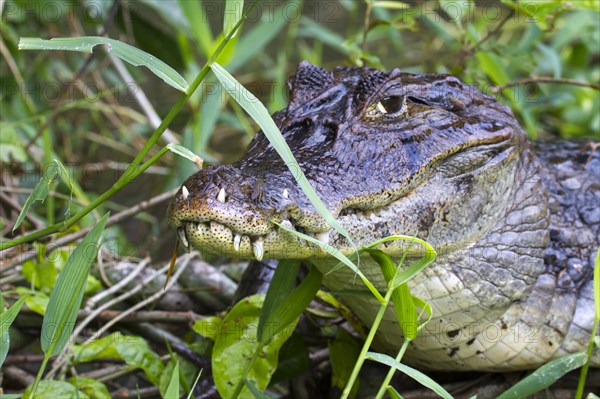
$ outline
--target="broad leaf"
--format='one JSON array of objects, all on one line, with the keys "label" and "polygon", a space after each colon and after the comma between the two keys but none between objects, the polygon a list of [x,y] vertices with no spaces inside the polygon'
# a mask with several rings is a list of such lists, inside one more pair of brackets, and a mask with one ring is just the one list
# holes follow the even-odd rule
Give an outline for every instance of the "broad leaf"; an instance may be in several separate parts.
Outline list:
[{"label": "broad leaf", "polygon": [[152,383],[157,384],[164,367],[160,357],[151,349],[143,338],[135,336],[126,336],[118,333],[114,333],[106,337],[81,345],[73,345],[73,360],[75,364],[79,363],[90,362],[99,359],[117,359],[122,360],[130,366],[142,369],[147,377]]}]

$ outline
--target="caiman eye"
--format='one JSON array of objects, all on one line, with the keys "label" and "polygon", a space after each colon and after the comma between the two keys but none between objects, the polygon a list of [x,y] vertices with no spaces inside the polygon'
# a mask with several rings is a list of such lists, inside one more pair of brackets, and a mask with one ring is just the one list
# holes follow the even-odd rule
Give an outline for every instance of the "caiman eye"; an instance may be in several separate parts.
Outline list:
[{"label": "caiman eye", "polygon": [[405,106],[404,96],[390,96],[382,99],[377,103],[376,108],[381,114],[388,115],[394,115],[402,112]]},{"label": "caiman eye", "polygon": [[403,114],[406,110],[406,104],[404,96],[389,96],[379,100],[375,103],[372,103],[366,112],[366,118],[373,120],[378,120],[384,117],[397,117]]}]

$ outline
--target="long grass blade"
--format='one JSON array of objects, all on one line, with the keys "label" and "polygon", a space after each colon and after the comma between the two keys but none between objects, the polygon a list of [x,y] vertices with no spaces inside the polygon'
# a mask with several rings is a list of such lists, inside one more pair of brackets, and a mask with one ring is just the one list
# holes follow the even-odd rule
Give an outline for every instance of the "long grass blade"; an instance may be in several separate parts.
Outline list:
[{"label": "long grass blade", "polygon": [[390,356],[372,352],[368,352],[366,358],[370,359],[394,368],[412,378],[424,386],[430,389],[443,398],[448,399],[453,399],[452,395],[445,390],[445,389],[432,379],[423,373],[415,369],[398,362]]},{"label": "long grass blade", "polygon": [[108,45],[108,51],[112,52],[124,61],[136,66],[145,66],[157,76],[169,85],[185,93],[189,85],[186,81],[178,72],[162,61],[152,55],[123,42],[113,39],[103,37],[87,36],[82,37],[66,38],[55,38],[48,40],[37,38],[21,38],[18,46],[19,50],[56,50],[86,52],[92,53],[95,46],[100,45]]},{"label": "long grass blade", "polygon": [[[238,22],[241,18],[243,12],[244,0],[226,0],[224,16],[223,33],[225,36],[229,35]],[[231,37],[235,37],[236,33],[235,31]]]},{"label": "long grass blade", "polygon": [[47,356],[54,356],[62,351],[74,327],[78,311],[82,300],[88,274],[92,263],[95,259],[99,246],[100,238],[109,216],[107,212],[75,249],[68,259],[58,277],[54,288],[51,294],[43,321],[41,336],[41,347]]},{"label": "long grass blade", "polygon": [[501,394],[497,399],[515,399],[524,398],[541,391],[550,386],[569,372],[578,368],[585,364],[587,357],[585,353],[579,352],[555,360],[542,366],[510,388]]}]

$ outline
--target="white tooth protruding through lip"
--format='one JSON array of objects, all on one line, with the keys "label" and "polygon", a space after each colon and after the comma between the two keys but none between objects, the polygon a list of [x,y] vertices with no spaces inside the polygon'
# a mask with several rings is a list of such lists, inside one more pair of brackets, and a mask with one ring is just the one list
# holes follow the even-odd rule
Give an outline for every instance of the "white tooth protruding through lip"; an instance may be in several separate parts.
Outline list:
[{"label": "white tooth protruding through lip", "polygon": [[253,249],[253,253],[255,257],[258,261],[262,261],[264,254],[264,246],[262,238],[257,238],[252,244]]},{"label": "white tooth protruding through lip", "polygon": [[283,198],[288,199],[289,199],[289,193],[287,189],[284,189],[282,193]]},{"label": "white tooth protruding through lip", "polygon": [[236,233],[234,237],[233,246],[234,244],[234,249],[237,253],[239,250],[242,236],[241,238],[241,235],[239,233]]},{"label": "white tooth protruding through lip", "polygon": [[217,199],[219,202],[224,203],[225,203],[226,197],[226,193],[224,189],[225,188],[221,188],[218,194]]},{"label": "white tooth protruding through lip", "polygon": [[186,186],[184,186],[186,185],[182,186],[182,196],[184,200],[187,200],[189,196],[189,192]]},{"label": "white tooth protruding through lip", "polygon": [[189,245],[185,231],[185,229],[183,228],[179,228],[177,231],[179,238],[186,250],[188,250],[189,246]]},{"label": "white tooth protruding through lip", "polygon": [[329,243],[331,230],[328,230],[328,231],[316,234],[316,239],[326,244],[328,244]]}]

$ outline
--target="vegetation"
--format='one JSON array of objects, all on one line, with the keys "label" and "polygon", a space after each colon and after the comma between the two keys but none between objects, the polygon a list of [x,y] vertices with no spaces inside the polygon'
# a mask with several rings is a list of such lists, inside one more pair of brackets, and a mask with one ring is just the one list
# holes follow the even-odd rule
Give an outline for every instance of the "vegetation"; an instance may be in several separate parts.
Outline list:
[{"label": "vegetation", "polygon": [[[308,310],[318,317],[323,339],[331,341],[332,384],[342,389],[342,397],[357,396],[359,372],[365,359],[375,360],[391,368],[376,397],[400,395],[388,385],[396,369],[444,397],[452,397],[437,381],[401,363],[411,333],[395,358],[368,351],[378,324],[371,327],[361,351],[340,324],[327,321],[344,313],[343,305],[319,290],[321,275],[312,269],[297,288],[298,263],[278,268],[267,295],[247,298],[222,315],[202,317],[183,309],[166,312],[151,307],[175,284],[183,284],[192,256],[181,256],[171,281],[132,301],[131,296],[155,279],[164,278],[175,239],[164,222],[164,205],[184,178],[204,162],[217,163],[235,159],[260,125],[286,162],[293,157],[267,113],[285,107],[285,81],[301,58],[326,67],[345,64],[420,72],[449,72],[495,96],[512,108],[532,138],[600,138],[599,3],[594,0],[509,0],[482,2],[445,0],[395,2],[350,0],[270,2],[217,1],[119,2],[34,2],[22,1],[2,2],[0,77],[2,81],[0,135],[1,186],[0,364],[7,358],[0,385],[17,395],[105,398],[120,393],[142,397],[191,395],[209,390],[213,379],[222,396],[267,397],[279,395],[287,382],[309,368],[306,341],[292,330],[315,295],[322,305]],[[395,265],[373,245],[359,249],[376,259],[388,284],[388,292],[380,292],[363,279],[384,310],[392,299],[401,326],[422,325],[431,312],[427,303],[411,295],[406,282],[434,259],[435,251],[426,243],[413,237],[395,236],[426,248],[426,257],[409,265]],[[566,373],[585,364],[594,342],[587,354],[577,354],[546,365],[505,393],[504,397],[524,397],[547,387]],[[128,278],[107,278],[105,265],[133,264]],[[310,187],[300,178],[304,191],[333,226],[341,230]],[[360,275],[353,259],[326,248],[341,261],[339,267],[352,267]],[[199,355],[212,356],[211,373],[206,372]],[[17,353],[28,353],[40,362],[20,362]],[[600,271],[596,276],[596,303],[600,303]],[[244,85],[267,106],[256,106]],[[253,339],[223,335],[219,331],[234,331]],[[151,321],[139,326],[123,323],[126,319]],[[135,372],[135,384],[123,376]],[[22,51],[18,49],[65,50],[72,51]],[[58,41],[26,39],[73,38]],[[158,270],[145,270],[151,262]],[[149,68],[136,68],[121,61]]]}]

